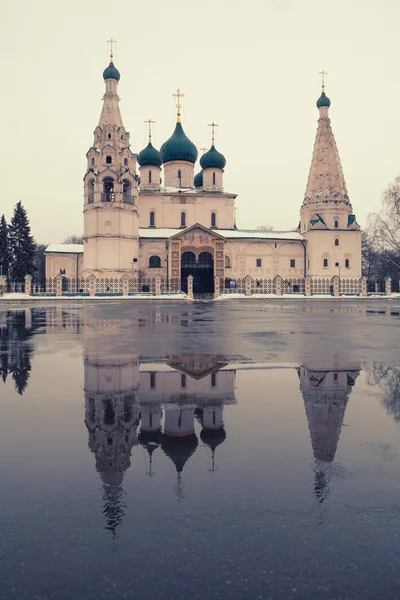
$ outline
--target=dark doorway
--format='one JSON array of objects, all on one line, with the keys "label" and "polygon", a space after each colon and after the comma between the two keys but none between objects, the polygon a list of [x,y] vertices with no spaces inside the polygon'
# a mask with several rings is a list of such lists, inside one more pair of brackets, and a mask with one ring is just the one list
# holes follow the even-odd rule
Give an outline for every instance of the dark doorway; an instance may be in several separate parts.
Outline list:
[{"label": "dark doorway", "polygon": [[197,261],[193,252],[183,252],[181,260],[181,288],[186,294],[188,288],[187,279],[189,275],[193,275],[193,292],[195,296],[200,296],[206,294],[213,294],[214,290],[214,267],[212,254],[208,252],[201,252]]}]

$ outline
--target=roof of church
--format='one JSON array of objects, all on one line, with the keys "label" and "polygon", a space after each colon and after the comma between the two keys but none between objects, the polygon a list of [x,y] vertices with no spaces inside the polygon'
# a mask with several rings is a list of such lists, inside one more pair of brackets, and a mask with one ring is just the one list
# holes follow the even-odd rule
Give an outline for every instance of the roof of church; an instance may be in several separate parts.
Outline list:
[{"label": "roof of church", "polygon": [[330,99],[326,96],[325,92],[323,91],[321,95],[317,101],[317,108],[327,107],[329,108],[331,104],[331,103]]},{"label": "roof of church", "polygon": [[[276,239],[298,241],[303,239],[302,235],[296,231],[271,231],[236,229],[223,229],[217,228],[212,230],[225,238],[232,239]],[[183,229],[167,228],[139,228],[139,238],[169,238],[179,233],[182,233]]]},{"label": "roof of church", "polygon": [[83,244],[51,244],[46,248],[45,252],[48,253],[83,253],[84,249]]},{"label": "roof of church", "polygon": [[177,121],[173,135],[161,146],[161,153],[164,163],[180,160],[187,161],[192,163],[196,162],[198,155],[197,148],[185,134],[182,125],[180,121]]},{"label": "roof of church", "polygon": [[150,141],[147,146],[139,153],[137,159],[140,166],[150,166],[161,167],[162,163],[162,156],[160,152],[153,146]]},{"label": "roof of church", "polygon": [[194,184],[195,188],[199,188],[203,186],[203,174],[201,170],[200,172],[195,175],[194,178]]},{"label": "roof of church", "polygon": [[200,160],[201,169],[212,168],[224,169],[226,163],[226,159],[221,153],[217,151],[213,144],[209,151],[204,154],[203,155]]},{"label": "roof of church", "polygon": [[104,80],[109,79],[114,79],[118,81],[120,80],[120,74],[116,67],[115,67],[113,62],[111,61],[109,65],[103,72],[103,76]]}]

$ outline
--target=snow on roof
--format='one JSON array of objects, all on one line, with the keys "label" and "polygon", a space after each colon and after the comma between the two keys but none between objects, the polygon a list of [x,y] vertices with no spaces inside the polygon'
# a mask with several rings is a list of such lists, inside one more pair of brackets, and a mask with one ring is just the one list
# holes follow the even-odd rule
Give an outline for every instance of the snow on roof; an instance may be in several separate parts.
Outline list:
[{"label": "snow on roof", "polygon": [[[268,240],[272,239],[285,240],[299,241],[303,239],[302,235],[295,231],[274,231],[250,230],[228,229],[215,229],[215,232],[228,239],[264,239]],[[148,238],[153,239],[158,238],[167,239],[185,230],[182,229],[164,228],[139,228],[139,237],[144,239]]]},{"label": "snow on roof", "polygon": [[84,250],[83,244],[51,244],[46,248],[45,253],[74,253],[83,254]]}]

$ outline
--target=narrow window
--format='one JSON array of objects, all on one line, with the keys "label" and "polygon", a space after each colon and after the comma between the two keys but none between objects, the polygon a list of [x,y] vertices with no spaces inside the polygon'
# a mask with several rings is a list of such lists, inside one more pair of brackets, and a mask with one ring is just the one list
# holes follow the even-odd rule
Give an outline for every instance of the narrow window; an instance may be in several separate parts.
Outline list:
[{"label": "narrow window", "polygon": [[127,166],[128,166],[128,160],[126,157],[124,160],[124,165]]},{"label": "narrow window", "polygon": [[350,264],[349,259],[345,259],[345,268],[349,268],[350,266]]},{"label": "narrow window", "polygon": [[277,247],[277,243],[274,244],[275,250]]},{"label": "narrow window", "polygon": [[108,134],[108,139],[111,139],[111,133]]},{"label": "narrow window", "polygon": [[181,178],[182,180],[181,170],[178,170],[178,182],[180,188],[181,185]]},{"label": "narrow window", "polygon": [[94,165],[95,161],[95,160],[93,157],[91,160],[92,167]]},{"label": "narrow window", "polygon": [[216,213],[213,212],[211,215],[211,227],[216,227]]},{"label": "narrow window", "polygon": [[337,228],[339,227],[339,223],[338,220],[335,220],[334,223],[334,227]]},{"label": "narrow window", "polygon": [[211,385],[212,387],[216,387],[216,373],[212,373],[211,378]]},{"label": "narrow window", "polygon": [[213,185],[216,185],[216,174],[217,173],[213,172]]},{"label": "narrow window", "polygon": [[325,269],[326,268],[328,267],[328,260],[326,257],[323,261],[323,265]]},{"label": "narrow window", "polygon": [[112,157],[108,155],[106,158],[106,162],[107,164],[111,164],[112,162]]},{"label": "narrow window", "polygon": [[337,237],[335,240],[335,246],[339,246],[339,240]]},{"label": "narrow window", "polygon": [[185,212],[181,212],[181,227],[186,227],[186,214]]},{"label": "narrow window", "polygon": [[262,265],[262,260],[261,258],[257,258],[256,261],[256,267],[261,267]]},{"label": "narrow window", "polygon": [[338,380],[338,374],[336,373],[334,373],[334,381],[337,382]]},{"label": "narrow window", "polygon": [[308,259],[308,268],[310,268],[310,259]]},{"label": "narrow window", "polygon": [[295,259],[291,259],[290,262],[290,266],[291,268],[295,268]]},{"label": "narrow window", "polygon": [[155,214],[152,210],[150,213],[150,227],[154,227],[155,225]]},{"label": "narrow window", "polygon": [[181,386],[182,388],[186,388],[186,376],[185,374],[181,374]]},{"label": "narrow window", "polygon": [[156,386],[156,373],[152,372],[151,374],[150,372],[150,388],[155,388]]},{"label": "narrow window", "polygon": [[151,184],[152,182],[152,173],[150,170],[148,173],[148,183]]}]

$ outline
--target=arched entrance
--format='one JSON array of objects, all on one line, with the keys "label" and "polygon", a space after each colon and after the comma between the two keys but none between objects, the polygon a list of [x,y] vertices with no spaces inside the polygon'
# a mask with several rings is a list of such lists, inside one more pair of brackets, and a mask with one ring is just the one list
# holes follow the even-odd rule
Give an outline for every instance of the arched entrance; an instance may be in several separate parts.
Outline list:
[{"label": "arched entrance", "polygon": [[193,291],[194,295],[210,294],[214,293],[214,263],[212,254],[209,252],[201,252],[198,257],[197,261],[194,252],[182,252],[181,263],[181,287],[182,291],[187,292],[187,279],[189,275],[193,275]]}]

